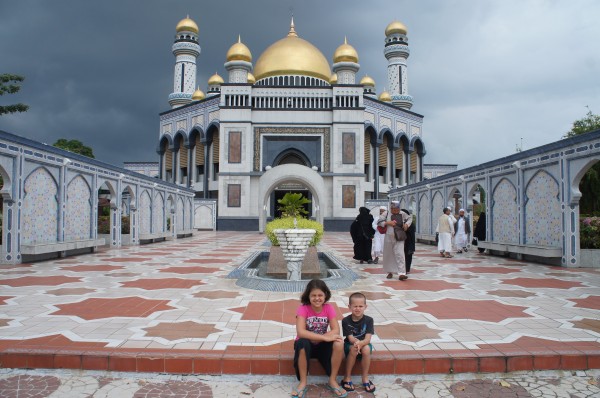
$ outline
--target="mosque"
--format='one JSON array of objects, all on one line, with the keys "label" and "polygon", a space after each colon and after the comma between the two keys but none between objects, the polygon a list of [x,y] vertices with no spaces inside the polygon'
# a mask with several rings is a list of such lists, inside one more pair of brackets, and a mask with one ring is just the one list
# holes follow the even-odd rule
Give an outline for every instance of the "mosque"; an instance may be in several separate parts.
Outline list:
[{"label": "mosque", "polygon": [[226,52],[224,67],[228,75],[224,78],[215,73],[208,81],[205,94],[196,81],[197,61],[201,51],[198,25],[187,16],[178,23],[172,51],[175,57],[173,92],[167,96],[171,109],[160,114],[158,176],[163,180],[194,189],[196,200],[213,200],[216,204],[214,217],[219,230],[264,230],[265,223],[277,215],[277,202],[286,192],[300,192],[312,201],[308,208],[310,217],[324,224],[325,230],[346,230],[366,199],[385,199],[391,189],[422,181],[425,149],[422,137],[423,116],[412,111],[413,99],[408,90],[408,58],[410,53],[406,26],[397,20],[386,26],[382,52],[387,60],[387,89],[377,95],[375,81],[365,74],[358,80],[360,66],[358,53],[346,39],[333,53],[331,67],[324,53],[298,34],[292,17],[287,35],[271,44],[255,61],[251,51],[239,38]]}]

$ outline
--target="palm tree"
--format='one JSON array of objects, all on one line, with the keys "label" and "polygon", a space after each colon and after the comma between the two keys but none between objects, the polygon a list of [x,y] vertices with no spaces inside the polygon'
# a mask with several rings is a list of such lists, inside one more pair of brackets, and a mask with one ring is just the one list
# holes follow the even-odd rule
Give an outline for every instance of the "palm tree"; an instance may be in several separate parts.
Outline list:
[{"label": "palm tree", "polygon": [[311,203],[311,200],[306,198],[300,193],[291,193],[287,192],[283,198],[278,200],[278,202],[281,206],[278,207],[278,210],[282,212],[282,217],[304,217],[309,213],[304,207],[305,204]]}]

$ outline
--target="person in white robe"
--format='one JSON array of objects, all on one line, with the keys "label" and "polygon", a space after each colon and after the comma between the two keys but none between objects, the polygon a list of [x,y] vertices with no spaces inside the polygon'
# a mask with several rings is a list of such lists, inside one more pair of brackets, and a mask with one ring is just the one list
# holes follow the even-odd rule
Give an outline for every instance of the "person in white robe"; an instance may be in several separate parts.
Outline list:
[{"label": "person in white robe", "polygon": [[378,264],[379,258],[383,256],[384,241],[385,235],[385,231],[383,233],[379,230],[385,230],[386,227],[385,223],[388,215],[387,209],[385,206],[381,206],[379,210],[379,217],[375,218],[373,224],[373,228],[375,231],[373,242],[373,263]]},{"label": "person in white robe", "polygon": [[450,214],[450,209],[446,207],[443,211],[443,214],[439,217],[437,226],[436,230],[438,233],[438,250],[443,258],[444,257],[449,258],[453,257],[451,253],[452,251],[452,238],[454,234],[454,226]]},{"label": "person in white robe", "polygon": [[465,210],[460,208],[459,213],[459,217],[456,222],[454,226],[455,236],[455,245],[457,253],[468,252],[468,247],[469,238],[471,231],[470,222],[469,218],[465,214]]}]

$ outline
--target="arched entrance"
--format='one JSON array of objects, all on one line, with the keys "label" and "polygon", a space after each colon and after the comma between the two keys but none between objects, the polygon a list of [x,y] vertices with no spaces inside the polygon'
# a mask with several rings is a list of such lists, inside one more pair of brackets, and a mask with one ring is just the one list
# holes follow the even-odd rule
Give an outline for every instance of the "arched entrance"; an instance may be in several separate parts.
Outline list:
[{"label": "arched entrance", "polygon": [[282,164],[267,171],[262,175],[259,181],[259,232],[264,232],[266,221],[268,207],[272,194],[277,188],[288,184],[292,184],[303,187],[312,194],[312,213],[314,217],[319,223],[323,224],[323,211],[328,208],[328,200],[323,179],[316,171],[308,167],[297,164]]}]

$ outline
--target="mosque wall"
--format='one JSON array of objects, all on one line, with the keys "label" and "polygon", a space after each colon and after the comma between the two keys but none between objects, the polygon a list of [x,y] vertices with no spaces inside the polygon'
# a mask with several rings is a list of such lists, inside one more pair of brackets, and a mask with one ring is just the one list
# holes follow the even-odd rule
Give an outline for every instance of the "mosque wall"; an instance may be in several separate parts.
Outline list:
[{"label": "mosque wall", "polygon": [[473,210],[473,198],[482,198],[480,188],[484,193],[485,200],[482,204],[486,219],[486,240],[478,244],[494,253],[508,254],[517,258],[526,258],[569,267],[592,266],[580,262],[579,235],[579,183],[587,170],[600,159],[600,130],[565,139],[499,159],[393,190],[389,194],[390,200],[408,200],[412,197],[418,197],[417,206],[409,208],[417,215],[417,236],[419,240],[432,241],[437,221],[444,206],[451,205],[457,214],[456,202],[470,214]]},{"label": "mosque wall", "polygon": [[[165,229],[165,216],[170,210],[163,200],[166,194],[188,204],[175,212],[182,218],[182,227],[191,231],[194,219],[191,209],[194,192],[188,189],[50,146],[9,133],[0,130],[0,173],[3,177],[2,198],[2,243],[0,255],[0,263],[12,264],[44,256],[66,255],[69,251],[86,249],[93,250],[105,244],[118,247],[122,245],[121,215],[130,216],[130,242],[139,245],[142,232],[150,239],[174,235]],[[105,195],[110,202],[110,234],[105,238],[100,237],[98,231],[98,207],[100,195]]]}]

